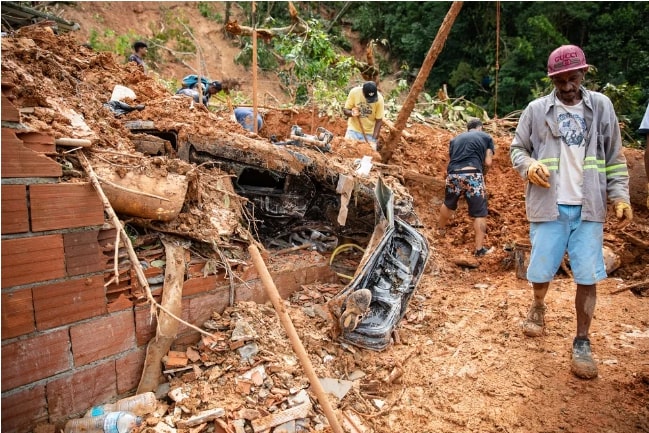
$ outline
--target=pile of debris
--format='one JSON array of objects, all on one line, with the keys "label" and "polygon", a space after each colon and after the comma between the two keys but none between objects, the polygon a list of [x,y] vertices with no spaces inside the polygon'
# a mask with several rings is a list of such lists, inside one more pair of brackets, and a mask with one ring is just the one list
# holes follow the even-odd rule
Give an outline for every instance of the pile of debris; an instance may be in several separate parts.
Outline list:
[{"label": "pile of debris", "polygon": [[[2,86],[21,113],[22,127],[48,134],[61,142],[80,146],[53,155],[64,168],[64,178],[71,182],[90,180],[107,199],[106,207],[116,228],[126,224],[151,232],[167,233],[188,239],[194,252],[227,268],[245,257],[245,245],[265,241],[252,235],[270,235],[265,245],[285,248],[306,246],[331,255],[346,243],[366,248],[361,269],[347,272],[349,279],[356,278],[343,294],[342,287],[321,287],[299,296],[324,301],[290,311],[309,353],[318,355],[314,365],[323,387],[335,396],[333,402],[353,431],[370,431],[359,414],[372,414],[385,406],[381,381],[358,369],[362,356],[352,345],[382,350],[390,341],[396,324],[406,313],[406,306],[424,269],[428,253],[427,241],[405,221],[417,221],[411,196],[394,176],[380,176],[361,161],[328,154],[320,146],[278,146],[243,131],[238,124],[182,96],[176,96],[132,65],[120,65],[111,53],[95,53],[65,36],[56,37],[48,26],[23,27],[9,38],[2,38]],[[217,432],[325,430],[328,421],[306,391],[310,381],[303,375],[272,309],[254,304],[238,304],[203,325],[207,333],[197,346],[169,352],[163,361],[169,387],[163,394],[157,411],[146,419],[146,425],[160,432],[176,428],[199,432],[213,420]],[[350,305],[345,299],[349,293],[374,285],[368,304],[341,319],[346,322],[341,338],[340,317]],[[119,89],[128,87],[136,96],[127,101],[138,109],[118,113],[107,103]],[[338,298],[332,311],[323,304],[336,294]],[[293,127],[291,140],[305,140]],[[360,333],[350,338],[358,324]],[[115,262],[115,276],[122,272]],[[325,144],[334,143],[330,135]]]},{"label": "pile of debris", "polygon": [[[205,336],[195,345],[187,347],[185,351],[171,350],[164,359],[164,374],[169,381],[159,386],[156,394],[159,398],[156,409],[143,415],[143,425],[132,432],[140,432],[211,431],[227,433],[328,431],[328,422],[321,408],[308,392],[309,383],[272,306],[243,302],[216,314],[201,326],[212,336]],[[335,408],[345,429],[354,432],[372,432],[371,419],[389,408],[388,393],[390,383],[397,383],[403,372],[400,366],[376,365],[366,359],[370,354],[360,352],[348,344],[333,344],[330,311],[326,304],[342,287],[332,284],[305,286],[303,290],[293,294],[286,307],[311,358],[315,370],[331,404]]]}]

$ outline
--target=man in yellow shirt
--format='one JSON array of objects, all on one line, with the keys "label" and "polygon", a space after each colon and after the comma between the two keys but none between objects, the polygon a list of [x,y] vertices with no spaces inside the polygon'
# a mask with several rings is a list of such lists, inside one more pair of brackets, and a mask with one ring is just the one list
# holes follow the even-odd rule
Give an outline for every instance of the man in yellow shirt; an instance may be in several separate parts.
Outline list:
[{"label": "man in yellow shirt", "polygon": [[378,91],[376,84],[370,81],[361,86],[354,87],[349,93],[343,111],[344,115],[348,117],[347,130],[345,136],[347,138],[364,141],[368,142],[373,150],[377,150],[377,143],[384,114],[384,100],[382,95]]}]

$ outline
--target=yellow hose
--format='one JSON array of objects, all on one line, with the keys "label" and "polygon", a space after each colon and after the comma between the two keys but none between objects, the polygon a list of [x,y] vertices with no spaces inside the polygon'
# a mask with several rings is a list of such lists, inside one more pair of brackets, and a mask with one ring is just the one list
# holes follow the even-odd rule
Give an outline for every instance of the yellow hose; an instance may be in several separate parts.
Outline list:
[{"label": "yellow hose", "polygon": [[[363,252],[364,254],[365,250],[357,244],[349,243],[348,244],[344,244],[337,247],[332,253],[330,258],[329,265],[331,266],[335,257],[340,251],[351,248],[355,248]],[[343,274],[336,272],[337,276],[351,280],[354,279],[352,278],[354,277]]]},{"label": "yellow hose", "polygon": [[333,262],[333,260],[338,253],[344,249],[352,248],[352,247],[357,249],[364,253],[365,251],[363,248],[356,244],[350,243],[346,244],[344,244],[337,247],[332,253],[329,264],[330,266]]}]

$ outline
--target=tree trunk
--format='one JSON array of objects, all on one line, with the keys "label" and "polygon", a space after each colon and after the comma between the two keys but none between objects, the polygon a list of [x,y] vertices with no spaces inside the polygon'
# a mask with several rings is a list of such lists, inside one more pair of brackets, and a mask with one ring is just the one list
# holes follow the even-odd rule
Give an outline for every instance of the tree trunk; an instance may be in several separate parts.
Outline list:
[{"label": "tree trunk", "polygon": [[[144,369],[137,390],[137,394],[149,391],[156,391],[159,384],[159,379],[162,373],[161,363],[162,359],[168,352],[175,338],[180,323],[163,311],[158,316],[157,332],[155,337],[149,342],[145,359]],[[165,248],[166,262],[165,277],[162,298],[162,305],[172,311],[176,316],[180,316],[182,312],[182,292],[185,269],[185,251],[182,246],[176,245],[173,241],[163,238],[162,241]]]},{"label": "tree trunk", "polygon": [[391,132],[387,141],[381,150],[382,161],[388,164],[393,154],[396,146],[400,139],[401,134],[412,111],[419,95],[423,89],[433,65],[444,46],[454,22],[462,7],[463,2],[459,1],[454,1],[443,21],[422,65],[414,83],[399,114],[395,123],[395,129]]}]

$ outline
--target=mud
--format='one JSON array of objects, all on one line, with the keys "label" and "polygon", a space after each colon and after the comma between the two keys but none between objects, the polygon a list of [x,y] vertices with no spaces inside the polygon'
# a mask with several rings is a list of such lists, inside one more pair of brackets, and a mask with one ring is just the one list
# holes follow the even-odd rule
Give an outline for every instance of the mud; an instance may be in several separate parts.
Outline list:
[{"label": "mud", "polygon": [[[429,184],[405,180],[404,190],[412,197],[421,226],[431,245],[431,259],[392,345],[380,353],[345,346],[332,339],[328,321],[313,313],[341,288],[307,287],[291,299],[290,313],[320,376],[347,379],[358,369],[366,375],[356,381],[352,392],[334,404],[338,409],[355,412],[371,432],[436,432],[649,432],[649,307],[645,290],[637,295],[624,287],[648,279],[649,250],[641,243],[649,238],[649,212],[635,205],[635,221],[621,231],[612,219],[606,223],[605,243],[621,256],[621,266],[599,285],[591,338],[600,373],[595,381],[581,381],[569,373],[570,349],[575,330],[574,283],[561,271],[549,289],[546,335],[536,339],[525,338],[519,328],[533,297],[528,282],[516,278],[512,245],[527,238],[522,179],[512,170],[507,154],[512,134],[494,122],[488,126],[497,144],[494,166],[486,177],[489,199],[487,243],[495,252],[479,260],[475,269],[455,265],[458,258],[471,256],[473,239],[472,223],[462,203],[445,236],[438,236],[435,228],[443,193],[448,142],[454,133],[417,123],[407,128],[412,138],[403,141],[390,164],[434,178]],[[93,53],[70,36],[55,36],[45,27],[17,31],[16,37],[2,39],[2,82],[18,108],[36,107],[22,115],[25,126],[58,137],[78,137],[81,131],[94,141],[89,156],[107,158],[114,164],[151,167],[151,161],[136,152],[123,120],[154,120],[158,129],[177,131],[179,138],[225,132],[247,135],[225,110],[214,113],[171,94],[162,85],[132,66],[125,66],[111,55]],[[234,377],[250,368],[233,352],[205,358],[193,375],[175,374],[170,384],[189,388],[192,398],[186,408],[190,413],[210,407],[224,407],[231,422],[241,408],[269,411],[283,408],[283,392],[274,403],[264,398],[245,398],[235,386]],[[251,317],[263,349],[252,361],[288,374],[280,389],[307,388],[302,371],[285,357],[292,355],[269,306],[244,305],[227,313],[232,317]],[[344,165],[361,156],[371,154],[365,143],[341,140],[346,121],[317,116],[310,109],[268,110],[262,138],[284,137],[295,123],[311,134],[319,125],[336,134],[331,155],[324,156]],[[204,212],[217,210],[229,194],[218,187],[220,172],[181,164],[165,157],[151,170],[194,172],[215,188],[193,189],[193,207],[183,213],[194,216],[165,229],[198,237],[222,236],[218,228],[206,228]],[[116,84],[131,86],[145,110],[117,118],[103,106]],[[71,110],[81,115],[89,130],[82,131],[61,113]],[[317,406],[309,418],[309,429],[327,424]],[[397,366],[404,374],[397,380],[385,380]],[[210,378],[214,365],[230,373]],[[625,149],[629,159],[638,160],[639,151]],[[340,255],[341,262],[353,256]]]}]

